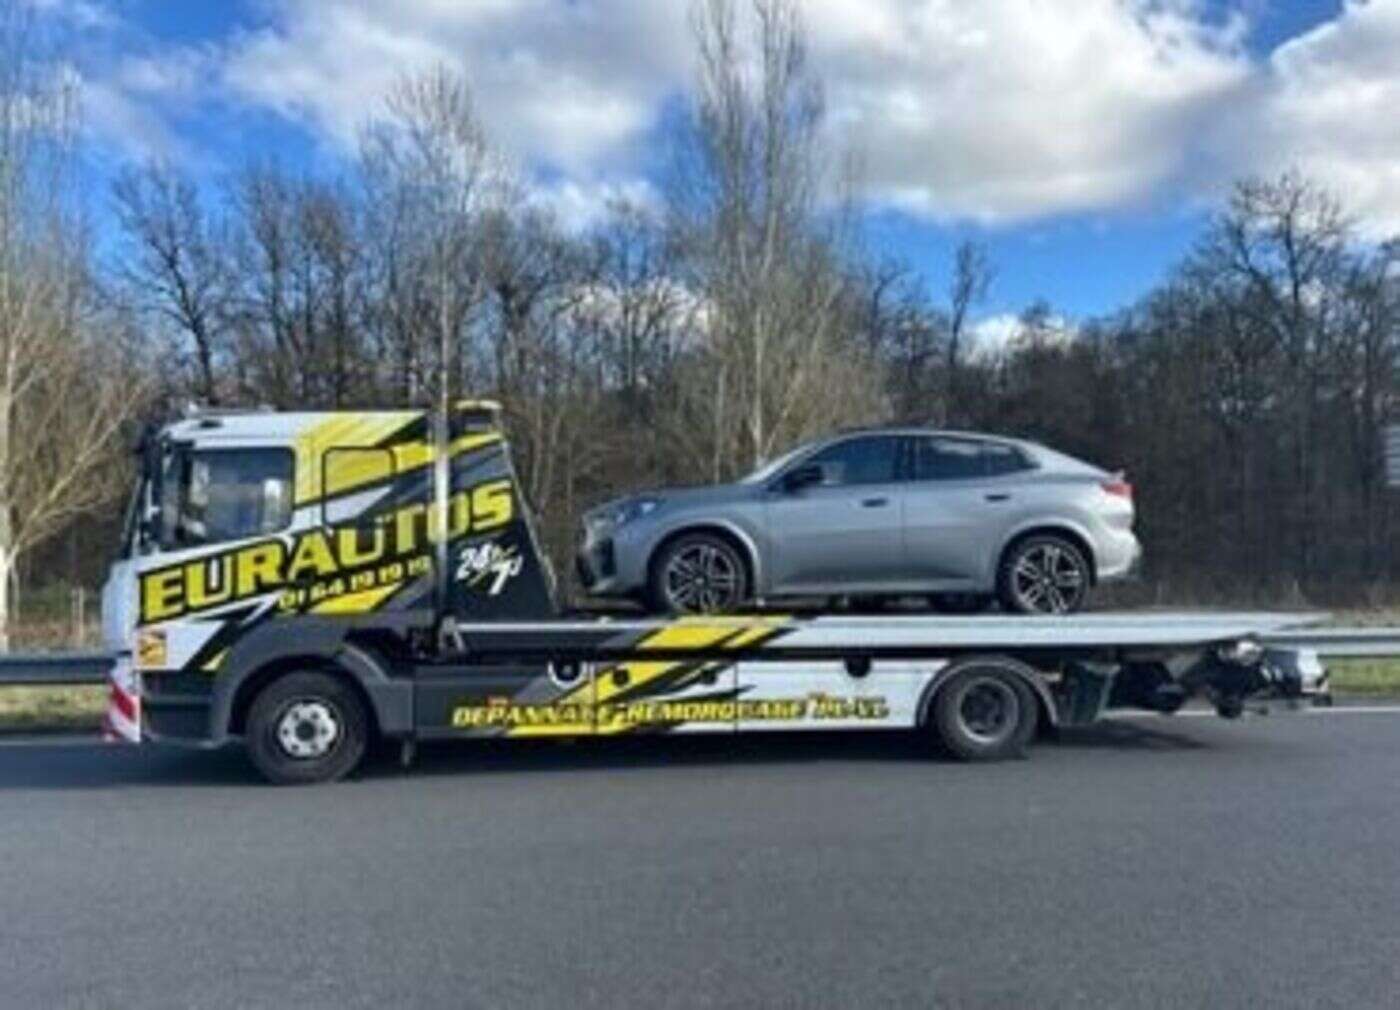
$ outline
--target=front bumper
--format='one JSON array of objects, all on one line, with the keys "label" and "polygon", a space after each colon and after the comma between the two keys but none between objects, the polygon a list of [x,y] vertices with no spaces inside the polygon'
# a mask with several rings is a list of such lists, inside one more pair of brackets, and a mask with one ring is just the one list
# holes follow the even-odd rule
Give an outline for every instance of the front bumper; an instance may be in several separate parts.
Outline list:
[{"label": "front bumper", "polygon": [[189,746],[210,746],[219,742],[212,731],[212,678],[200,672],[146,671],[142,679],[142,737],[156,742],[173,743]]},{"label": "front bumper", "polygon": [[595,595],[605,595],[622,590],[618,584],[615,545],[611,536],[585,541],[576,554],[575,565],[579,581],[585,591]]}]

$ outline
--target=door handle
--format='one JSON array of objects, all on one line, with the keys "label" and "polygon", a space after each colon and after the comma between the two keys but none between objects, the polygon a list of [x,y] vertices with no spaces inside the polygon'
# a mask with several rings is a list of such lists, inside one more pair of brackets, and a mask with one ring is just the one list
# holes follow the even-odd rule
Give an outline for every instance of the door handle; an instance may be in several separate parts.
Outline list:
[{"label": "door handle", "polygon": [[1001,502],[1008,501],[1011,497],[1010,493],[1002,492],[997,493],[989,493],[985,495],[985,500],[989,502]]},{"label": "door handle", "polygon": [[889,499],[885,497],[873,497],[861,500],[860,505],[866,508],[877,508],[889,505]]}]

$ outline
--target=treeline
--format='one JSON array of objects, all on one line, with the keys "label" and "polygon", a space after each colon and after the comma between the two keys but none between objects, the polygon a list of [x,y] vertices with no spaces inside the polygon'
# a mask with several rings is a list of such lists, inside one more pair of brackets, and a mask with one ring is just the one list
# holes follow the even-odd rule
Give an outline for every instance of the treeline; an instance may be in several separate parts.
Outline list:
[{"label": "treeline", "polygon": [[[98,253],[81,221],[24,212],[27,249],[64,248],[66,284],[26,282],[64,321],[36,329],[0,300],[0,339],[31,327],[35,361],[66,347],[89,365],[81,392],[54,397],[51,385],[0,392],[0,508],[12,527],[38,530],[24,543],[0,536],[32,586],[58,578],[96,584],[123,486],[121,441],[139,418],[171,413],[187,402],[307,409],[433,403],[444,390],[502,401],[528,495],[565,585],[579,511],[625,489],[730,478],[801,439],[855,423],[922,422],[1028,436],[1128,473],[1136,487],[1150,582],[1139,593],[1162,602],[1379,602],[1393,595],[1396,511],[1384,485],[1381,434],[1392,413],[1400,332],[1400,244],[1363,241],[1341,198],[1294,174],[1241,182],[1167,281],[1135,305],[1101,319],[1067,323],[1045,304],[1026,309],[1017,337],[994,351],[974,344],[971,323],[995,273],[978,246],[961,246],[946,282],[935,282],[861,244],[850,158],[828,148],[821,97],[792,2],[762,0],[751,22],[725,0],[707,0],[694,11],[699,74],[656,201],[612,205],[586,230],[565,229],[491,146],[464,79],[442,70],[407,78],[365,124],[357,154],[333,175],[300,172],[263,160],[216,184],[200,183],[170,164],[127,166],[102,198],[115,227]],[[66,475],[85,489],[67,512],[34,524],[30,501],[13,491]],[[16,171],[8,208],[31,207],[38,191],[69,207],[33,156]],[[24,462],[12,447],[86,429],[86,453],[54,448],[45,462]],[[0,280],[37,276],[30,256],[0,261]],[[50,130],[39,136],[58,164],[76,134]],[[15,135],[35,130],[32,98],[6,122]],[[54,123],[72,121],[55,99]]]}]

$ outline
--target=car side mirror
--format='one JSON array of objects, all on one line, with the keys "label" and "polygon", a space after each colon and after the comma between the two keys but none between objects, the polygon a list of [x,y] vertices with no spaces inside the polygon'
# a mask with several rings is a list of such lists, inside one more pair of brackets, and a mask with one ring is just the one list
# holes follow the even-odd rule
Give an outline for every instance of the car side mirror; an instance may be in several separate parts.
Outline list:
[{"label": "car side mirror", "polygon": [[785,474],[782,480],[782,489],[789,493],[794,493],[807,487],[822,484],[827,474],[821,463],[808,463],[797,467]]}]

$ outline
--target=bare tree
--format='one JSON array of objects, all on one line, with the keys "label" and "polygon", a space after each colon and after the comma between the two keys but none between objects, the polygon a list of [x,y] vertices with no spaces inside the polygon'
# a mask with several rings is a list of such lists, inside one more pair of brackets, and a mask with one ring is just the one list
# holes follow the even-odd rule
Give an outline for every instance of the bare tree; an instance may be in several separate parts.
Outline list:
[{"label": "bare tree", "polygon": [[227,259],[229,244],[226,228],[207,213],[194,182],[171,165],[153,162],[141,168],[128,168],[119,175],[113,187],[117,220],[128,242],[116,272],[139,306],[173,325],[178,335],[192,343],[195,369],[194,391],[198,399],[213,405],[221,402],[216,377],[218,356],[224,351],[231,310],[231,269]]},{"label": "bare tree", "polygon": [[[397,245],[380,250],[399,313],[396,330],[399,338],[416,343],[420,338],[418,306],[427,303],[437,373],[436,392],[443,405],[471,378],[464,374],[469,355],[461,353],[469,339],[471,317],[486,295],[476,225],[488,210],[505,199],[511,189],[506,173],[490,148],[465,79],[441,67],[427,73],[403,79],[390,96],[384,114],[364,132],[361,156],[375,205],[400,217],[398,223],[380,233]],[[405,357],[415,357],[416,350],[404,349]]]},{"label": "bare tree", "polygon": [[949,288],[949,320],[947,345],[945,410],[950,414],[944,420],[950,424],[959,421],[958,413],[961,408],[961,391],[959,378],[965,331],[971,309],[985,299],[995,272],[983,247],[970,240],[965,240],[957,247],[953,274]]},{"label": "bare tree", "polygon": [[111,460],[116,436],[132,412],[141,388],[119,354],[121,342],[110,335],[104,340],[87,330],[84,315],[90,288],[86,237],[74,198],[71,155],[77,119],[77,96],[70,81],[56,79],[36,55],[43,46],[24,6],[0,3],[0,649],[8,647],[13,583],[18,560],[66,524],[109,498],[111,486],[94,478],[96,469]]},{"label": "bare tree", "polygon": [[854,327],[847,313],[849,284],[839,240],[840,204],[826,185],[820,129],[823,110],[821,87],[809,67],[803,31],[795,0],[754,0],[744,33],[733,0],[707,0],[695,8],[693,22],[700,62],[693,134],[680,184],[672,193],[672,213],[685,249],[694,288],[703,305],[708,346],[688,384],[690,416],[678,431],[683,434],[703,433],[705,467],[718,477],[739,461],[760,462],[784,444],[815,429],[869,414],[878,398],[878,377],[851,335]]}]

